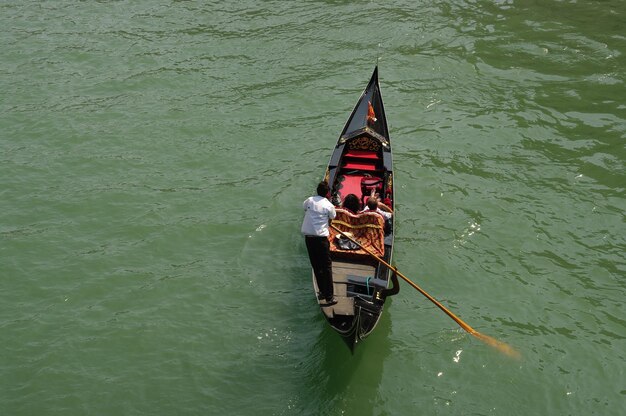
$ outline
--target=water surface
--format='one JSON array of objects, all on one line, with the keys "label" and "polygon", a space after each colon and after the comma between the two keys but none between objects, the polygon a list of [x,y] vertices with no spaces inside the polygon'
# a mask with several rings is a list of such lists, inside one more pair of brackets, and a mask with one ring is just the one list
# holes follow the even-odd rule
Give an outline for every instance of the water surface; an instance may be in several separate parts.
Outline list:
[{"label": "water surface", "polygon": [[[621,1],[395,1],[388,4],[339,1],[141,2],[6,1],[0,7],[0,202],[0,254],[3,289],[0,293],[0,413],[9,415],[220,414],[255,415],[405,415],[414,414],[487,415],[619,415],[626,406],[625,240],[626,36],[626,5]],[[396,177],[396,261],[398,268],[478,330],[517,347],[523,359],[511,361],[473,338],[406,284],[391,302],[376,332],[352,355],[326,325],[313,299],[307,255],[299,230],[302,204],[324,172],[335,140],[377,61],[394,150]]]}]

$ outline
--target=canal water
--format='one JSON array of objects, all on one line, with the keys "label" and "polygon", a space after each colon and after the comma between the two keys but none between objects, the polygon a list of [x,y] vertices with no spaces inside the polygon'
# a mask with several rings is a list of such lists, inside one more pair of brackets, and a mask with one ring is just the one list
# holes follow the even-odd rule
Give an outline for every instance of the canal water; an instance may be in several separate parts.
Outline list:
[{"label": "canal water", "polygon": [[[620,0],[391,1],[387,2],[313,1],[7,1],[0,3],[0,233],[0,415],[621,415],[626,407],[625,211],[626,159],[626,3]],[[394,153],[396,196],[396,266],[406,275],[474,328],[514,347],[522,358],[512,359],[475,339],[407,284],[392,298],[376,331],[352,354],[326,324],[314,300],[305,246],[300,234],[301,204],[321,178],[343,125],[377,62]]]}]

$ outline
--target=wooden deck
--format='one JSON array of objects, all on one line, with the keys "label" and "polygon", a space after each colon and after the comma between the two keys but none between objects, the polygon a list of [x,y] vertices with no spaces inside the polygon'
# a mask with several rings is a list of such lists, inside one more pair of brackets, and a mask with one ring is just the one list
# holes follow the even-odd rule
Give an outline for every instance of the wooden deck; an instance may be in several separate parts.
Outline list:
[{"label": "wooden deck", "polygon": [[376,270],[373,266],[337,261],[333,261],[332,266],[333,271],[334,293],[338,301],[336,305],[321,308],[324,313],[329,319],[337,315],[354,316],[354,297],[348,297],[346,292],[348,280],[348,276],[374,276]]}]

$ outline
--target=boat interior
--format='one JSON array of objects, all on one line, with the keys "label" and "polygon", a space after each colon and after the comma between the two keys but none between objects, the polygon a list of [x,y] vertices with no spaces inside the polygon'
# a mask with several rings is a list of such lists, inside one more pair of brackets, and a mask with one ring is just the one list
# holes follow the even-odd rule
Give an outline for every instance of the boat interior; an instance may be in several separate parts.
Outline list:
[{"label": "boat interior", "polygon": [[[339,245],[340,233],[331,228],[330,232],[334,293],[338,300],[337,304],[321,308],[326,317],[333,320],[333,325],[340,331],[343,321],[347,329],[353,322],[357,303],[360,309],[370,306],[378,311],[371,311],[374,315],[379,312],[380,304],[378,294],[389,285],[387,270],[378,266],[378,262],[366,251],[358,247],[346,248]],[[333,183],[332,188],[334,203],[345,200],[347,195],[354,194],[359,198],[361,210],[365,205],[366,201],[373,191],[383,199],[386,205],[393,207],[391,163],[389,151],[383,147],[385,142],[366,133],[345,140],[343,148],[338,148],[331,164]],[[389,261],[389,253],[393,238],[392,233],[391,220],[387,224],[381,215],[371,212],[356,214],[337,206],[337,215],[332,224],[342,231],[350,234],[364,247],[370,252]]]},{"label": "boat interior", "polygon": [[340,159],[340,164],[338,173],[336,177],[335,190],[341,201],[349,194],[353,194],[358,196],[362,208],[373,190],[382,197],[391,197],[391,192],[386,181],[386,172],[381,142],[379,140],[363,135],[347,142],[347,147]]},{"label": "boat interior", "polygon": [[[333,203],[338,206],[351,194],[356,195],[359,201],[359,210],[364,208],[368,197],[374,192],[388,206],[393,209],[392,177],[391,168],[391,156],[386,140],[372,132],[366,130],[352,138],[347,138],[341,148],[338,147],[331,163],[332,167],[331,183]],[[392,221],[388,221],[384,226],[384,234],[387,238],[385,244],[391,245]]]}]

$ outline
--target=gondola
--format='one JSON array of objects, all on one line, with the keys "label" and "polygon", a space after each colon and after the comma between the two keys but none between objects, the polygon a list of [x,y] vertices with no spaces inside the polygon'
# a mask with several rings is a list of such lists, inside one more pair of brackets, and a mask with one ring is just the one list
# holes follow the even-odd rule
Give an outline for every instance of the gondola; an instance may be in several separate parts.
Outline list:
[{"label": "gondola", "polygon": [[[378,262],[372,253],[391,264],[394,238],[394,214],[388,221],[376,212],[355,213],[341,207],[342,202],[350,193],[357,196],[363,209],[368,197],[375,194],[393,210],[394,206],[394,190],[391,143],[378,78],[378,67],[376,67],[366,87],[349,117],[336,144],[324,177],[330,187],[329,199],[336,206],[337,216],[333,221],[329,236],[331,251],[334,292],[338,302],[330,307],[318,299],[321,311],[332,328],[338,332],[351,350],[374,330],[382,314],[386,297],[398,291],[397,281],[389,269]],[[352,242],[336,229],[354,238],[359,244]],[[315,294],[319,292],[314,275],[313,284]]]}]

